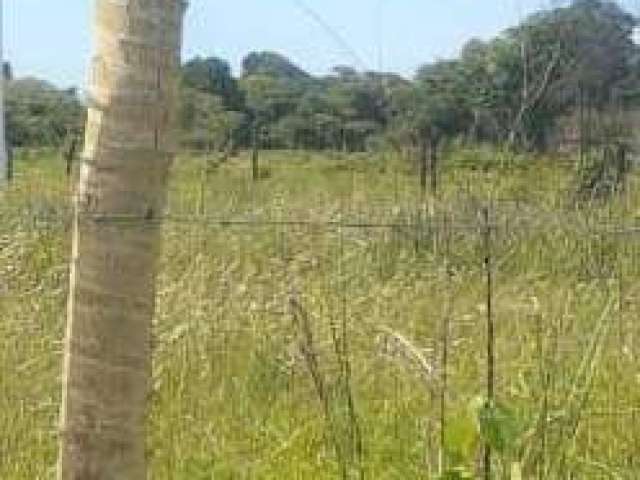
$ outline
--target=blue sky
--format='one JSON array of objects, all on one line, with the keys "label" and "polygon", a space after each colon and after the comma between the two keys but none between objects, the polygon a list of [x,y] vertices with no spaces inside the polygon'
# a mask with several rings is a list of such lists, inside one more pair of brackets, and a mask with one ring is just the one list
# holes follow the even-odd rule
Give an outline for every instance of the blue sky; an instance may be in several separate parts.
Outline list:
[{"label": "blue sky", "polygon": [[[474,37],[489,38],[534,10],[558,4],[560,0],[301,0],[318,15],[356,52],[360,64],[372,69],[382,68],[409,76],[423,63],[434,59],[455,55],[467,39]],[[354,64],[357,60],[332,35],[297,4],[300,0],[191,0],[186,21],[184,57],[213,54],[228,59],[237,72],[242,58],[249,51],[267,49],[284,53],[310,72],[323,73],[335,64]],[[4,0],[5,55],[12,63],[17,76],[34,75],[49,79],[61,86],[84,85],[85,69],[91,50],[91,15],[93,0]],[[640,5],[640,0],[626,0],[630,6]]]}]

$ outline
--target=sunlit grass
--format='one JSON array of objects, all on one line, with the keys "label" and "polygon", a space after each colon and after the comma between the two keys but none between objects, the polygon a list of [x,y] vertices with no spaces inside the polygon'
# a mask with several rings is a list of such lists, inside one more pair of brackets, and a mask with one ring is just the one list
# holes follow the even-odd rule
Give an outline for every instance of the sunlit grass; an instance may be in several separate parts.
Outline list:
[{"label": "sunlit grass", "polygon": [[[445,425],[452,425],[467,412],[474,398],[485,395],[487,294],[483,208],[490,208],[490,254],[494,268],[492,300],[496,330],[496,397],[518,418],[513,450],[493,453],[496,475],[518,462],[528,478],[636,478],[640,449],[640,406],[637,239],[618,230],[635,226],[640,205],[634,176],[627,191],[606,203],[577,208],[570,199],[574,168],[556,159],[515,158],[486,150],[456,152],[445,162],[438,195],[421,195],[414,166],[390,154],[342,156],[296,152],[267,152],[261,161],[262,180],[251,183],[248,157],[242,156],[203,174],[204,158],[178,158],[172,180],[158,289],[152,403],[149,428],[149,450],[153,479],[306,479],[361,478],[384,479],[436,478],[440,471],[443,326],[449,321]],[[56,452],[62,338],[66,306],[71,182],[65,178],[63,161],[49,155],[19,161],[15,183],[3,194],[0,212],[0,327],[0,479],[52,478]],[[478,471],[482,448],[477,443],[468,458],[457,458],[449,447],[445,463]]]}]

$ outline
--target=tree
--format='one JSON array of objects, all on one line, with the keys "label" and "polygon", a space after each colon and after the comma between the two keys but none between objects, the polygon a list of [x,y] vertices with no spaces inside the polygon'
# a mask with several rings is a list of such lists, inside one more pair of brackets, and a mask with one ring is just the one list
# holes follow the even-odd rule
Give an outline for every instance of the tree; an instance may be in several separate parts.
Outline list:
[{"label": "tree", "polygon": [[239,88],[237,80],[233,77],[229,63],[227,61],[214,57],[203,58],[199,57],[195,57],[183,65],[182,72],[182,83],[184,87],[217,96],[221,99],[224,106],[231,110],[241,110],[244,106],[244,99],[241,91]]},{"label": "tree", "polygon": [[340,119],[332,113],[332,109],[324,89],[319,85],[308,89],[298,101],[294,111],[283,118],[274,125],[273,132],[276,142],[289,148],[325,149],[338,147],[341,124]]},{"label": "tree", "polygon": [[508,102],[517,107],[512,108],[509,129],[509,141],[513,144],[518,136],[521,144],[540,145],[555,119],[568,110],[582,104],[585,96],[601,106],[610,99],[613,92],[620,92],[633,69],[633,60],[639,50],[632,41],[632,34],[637,23],[636,18],[624,11],[614,2],[599,0],[574,0],[570,5],[536,13],[520,25],[505,32],[504,41],[509,43],[512,83]]},{"label": "tree", "polygon": [[242,65],[243,71],[242,76],[245,77],[253,75],[264,75],[275,78],[303,81],[310,80],[311,76],[284,56],[274,52],[264,51],[262,52],[252,52],[243,59]]},{"label": "tree", "polygon": [[331,113],[341,121],[341,141],[343,150],[363,150],[368,137],[380,132],[386,127],[389,120],[389,103],[386,89],[390,84],[402,82],[399,77],[388,74],[369,72],[360,73],[342,66],[334,68],[335,76],[330,77],[325,80],[327,101],[331,108]]},{"label": "tree", "polygon": [[75,89],[63,90],[58,89],[47,82],[33,78],[23,78],[7,82],[6,96],[7,130],[7,137],[10,144],[17,147],[28,147],[61,146],[69,135],[80,136],[85,115],[84,111]]},{"label": "tree", "polygon": [[235,134],[244,122],[244,115],[240,112],[226,110],[221,97],[202,92],[194,89],[182,87],[180,94],[181,103],[180,114],[180,124],[182,132],[182,144],[190,148],[210,151],[219,151],[233,141]]},{"label": "tree", "polygon": [[150,384],[151,323],[154,310],[154,280],[159,244],[159,218],[163,210],[169,166],[176,147],[174,135],[176,87],[178,72],[184,2],[171,0],[113,2],[109,0],[98,0],[96,6],[96,55],[93,60],[90,93],[92,100],[87,122],[85,156],[90,160],[83,164],[75,214],[67,331],[65,345],[61,445],[57,478],[63,480],[147,479],[145,453],[145,416]]},{"label": "tree", "polygon": [[247,108],[260,123],[274,122],[293,111],[295,107],[298,92],[291,88],[288,82],[284,80],[264,74],[253,74],[243,78],[241,82],[243,90],[245,91]]},{"label": "tree", "polygon": [[568,6],[541,11],[489,41],[471,40],[464,46],[458,59],[433,63],[422,67],[416,77],[416,83],[432,91],[419,102],[433,104],[433,96],[441,101],[445,95],[455,103],[459,112],[467,111],[463,117],[472,119],[468,133],[471,138],[509,144],[513,147],[542,149],[557,119],[576,105],[575,91],[588,92],[588,96],[601,103],[615,93],[638,91],[638,80],[630,80],[638,59],[638,47],[634,45],[631,36],[637,20],[621,9],[616,3],[602,0],[574,0]]},{"label": "tree", "polygon": [[259,149],[263,147],[265,142],[259,139],[269,139],[270,146],[283,146],[272,144],[274,127],[285,117],[293,113],[297,102],[303,90],[293,80],[264,74],[252,74],[241,79],[241,84],[245,94],[251,133],[251,144],[254,151],[254,158]]}]

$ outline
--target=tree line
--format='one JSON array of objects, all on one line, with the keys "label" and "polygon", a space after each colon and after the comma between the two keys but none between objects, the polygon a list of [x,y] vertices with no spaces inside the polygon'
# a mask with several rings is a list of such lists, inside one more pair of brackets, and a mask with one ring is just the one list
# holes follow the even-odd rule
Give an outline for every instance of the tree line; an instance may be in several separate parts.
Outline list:
[{"label": "tree line", "polygon": [[[454,59],[438,60],[421,66],[411,80],[389,72],[359,71],[349,66],[335,66],[328,75],[311,75],[278,52],[252,52],[243,59],[241,73],[235,77],[227,60],[215,57],[194,57],[182,66],[180,123],[182,144],[185,148],[212,151],[230,151],[246,147],[359,151],[388,147],[399,149],[426,144],[433,149],[442,141],[457,139],[473,142],[487,142],[535,151],[548,148],[558,123],[568,115],[614,108],[634,108],[640,100],[640,49],[633,39],[639,20],[612,0],[574,0],[566,6],[540,11],[489,40],[471,39]],[[84,114],[83,101],[76,90],[60,90],[43,81],[32,79],[9,80],[7,94],[8,139],[14,146],[62,145],[70,135],[80,135]]]}]

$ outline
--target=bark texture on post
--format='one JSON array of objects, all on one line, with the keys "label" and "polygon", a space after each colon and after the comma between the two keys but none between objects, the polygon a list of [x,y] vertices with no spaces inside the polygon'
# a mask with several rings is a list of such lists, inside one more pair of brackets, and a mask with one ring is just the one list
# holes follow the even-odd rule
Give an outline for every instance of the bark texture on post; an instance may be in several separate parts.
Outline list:
[{"label": "bark texture on post", "polygon": [[185,2],[181,0],[96,0],[95,55],[91,69],[90,96],[84,155],[76,204],[63,383],[62,427],[58,475],[59,480],[142,480],[146,479],[145,429],[146,411],[150,382],[151,324],[154,311],[154,281],[159,243],[159,225],[156,218],[164,209],[168,171],[175,151],[174,129],[176,86]]}]

